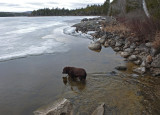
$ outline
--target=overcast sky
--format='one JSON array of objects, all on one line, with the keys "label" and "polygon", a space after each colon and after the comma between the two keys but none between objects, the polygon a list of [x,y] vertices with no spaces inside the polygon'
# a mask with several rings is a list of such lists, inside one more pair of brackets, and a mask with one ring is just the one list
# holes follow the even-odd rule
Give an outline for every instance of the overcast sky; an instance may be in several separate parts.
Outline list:
[{"label": "overcast sky", "polygon": [[63,8],[73,9],[77,8],[86,7],[89,3],[89,5],[94,4],[102,4],[106,1],[104,0],[0,0],[0,11],[11,12],[16,12],[31,11],[36,10],[42,8],[51,8],[55,7],[53,8],[59,7],[57,8],[61,8],[65,7]]}]

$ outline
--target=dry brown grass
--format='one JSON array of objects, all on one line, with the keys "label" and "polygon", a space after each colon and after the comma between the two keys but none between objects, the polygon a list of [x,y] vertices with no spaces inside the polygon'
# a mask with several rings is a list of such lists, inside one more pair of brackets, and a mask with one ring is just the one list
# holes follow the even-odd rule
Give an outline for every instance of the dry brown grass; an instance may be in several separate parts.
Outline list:
[{"label": "dry brown grass", "polygon": [[156,49],[160,49],[160,31],[157,31],[155,36],[155,40],[153,41],[152,46]]},{"label": "dry brown grass", "polygon": [[129,36],[127,35],[131,32],[130,31],[125,25],[126,24],[121,23],[115,24],[110,23],[112,24],[109,24],[104,27],[103,28],[104,31],[112,33],[121,35],[125,36]]}]

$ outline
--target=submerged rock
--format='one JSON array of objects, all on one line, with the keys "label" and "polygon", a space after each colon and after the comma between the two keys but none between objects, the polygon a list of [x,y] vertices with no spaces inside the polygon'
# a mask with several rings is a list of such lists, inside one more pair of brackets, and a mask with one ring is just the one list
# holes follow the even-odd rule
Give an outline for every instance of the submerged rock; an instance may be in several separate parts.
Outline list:
[{"label": "submerged rock", "polygon": [[53,104],[53,106],[46,109],[46,110],[42,111],[38,110],[40,111],[36,111],[35,110],[34,115],[73,115],[73,106],[70,102],[70,101],[66,99],[61,99],[63,100],[59,100]]},{"label": "submerged rock", "polygon": [[88,45],[88,48],[92,50],[101,50],[101,48],[102,48],[100,43],[98,42],[94,43],[92,43]]},{"label": "submerged rock", "polygon": [[118,66],[116,67],[115,68],[115,69],[120,70],[127,70],[127,67],[125,66]]},{"label": "submerged rock", "polygon": [[90,115],[104,115],[104,113],[105,109],[104,111],[105,104],[103,102],[100,106],[95,109],[95,111]]}]

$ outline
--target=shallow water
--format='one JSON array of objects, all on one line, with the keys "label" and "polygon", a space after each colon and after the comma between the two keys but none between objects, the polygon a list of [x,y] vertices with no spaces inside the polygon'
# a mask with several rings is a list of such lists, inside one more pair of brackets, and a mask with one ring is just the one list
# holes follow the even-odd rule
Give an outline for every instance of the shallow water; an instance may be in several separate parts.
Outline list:
[{"label": "shallow water", "polygon": [[[2,62],[0,62],[0,113],[4,115],[32,115],[35,110],[43,110],[47,106],[51,104],[57,99],[62,98],[66,98],[70,100],[74,105],[74,114],[81,115],[90,114],[97,106],[103,102],[106,104],[105,111],[106,114],[117,114],[124,115],[133,114],[137,115],[142,114],[152,114],[156,115],[160,114],[160,91],[160,78],[152,77],[148,76],[134,77],[132,75],[131,68],[136,65],[123,61],[124,59],[117,54],[110,48],[103,48],[101,52],[90,51],[87,46],[91,41],[83,36],[84,37],[78,36],[79,35],[74,36],[63,34],[63,30],[68,27],[72,24],[79,22],[83,17],[71,17],[66,20],[62,19],[64,23],[60,26],[55,27],[46,29],[46,28],[41,30],[42,33],[38,33],[35,30],[32,34],[28,33],[24,36],[29,36],[29,39],[35,39],[32,35],[41,37],[47,36],[44,41],[56,39],[58,43],[63,43],[59,46],[55,46],[53,52],[44,52],[38,55],[33,54],[24,58],[20,58]],[[74,82],[68,78],[62,73],[63,67],[68,66],[82,67],[86,69],[88,76],[85,84],[78,82]],[[117,65],[126,65],[130,68],[125,72],[119,72],[114,69]],[[52,20],[52,17],[40,17],[42,21]],[[36,20],[33,16],[33,20]],[[52,37],[48,36],[52,34]],[[0,55],[3,56],[2,53]],[[17,19],[21,20],[20,18]],[[44,34],[46,35],[39,35]]]}]

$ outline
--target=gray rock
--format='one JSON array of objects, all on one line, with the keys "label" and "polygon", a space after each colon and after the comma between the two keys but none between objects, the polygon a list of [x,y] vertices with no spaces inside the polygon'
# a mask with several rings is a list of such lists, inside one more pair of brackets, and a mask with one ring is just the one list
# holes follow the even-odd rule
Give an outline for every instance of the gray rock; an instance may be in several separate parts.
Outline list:
[{"label": "gray rock", "polygon": [[137,60],[137,56],[136,55],[132,55],[127,59],[130,61],[136,61]]},{"label": "gray rock", "polygon": [[104,46],[105,47],[109,47],[109,45],[108,41],[105,41]]},{"label": "gray rock", "polygon": [[111,39],[109,40],[110,46],[115,46],[116,43],[115,40]]},{"label": "gray rock", "polygon": [[106,34],[102,36],[101,39],[107,39],[107,35]]},{"label": "gray rock", "polygon": [[144,44],[142,44],[139,46],[139,50],[142,52],[150,53],[150,48],[146,47],[146,45]]},{"label": "gray rock", "polygon": [[116,45],[116,47],[120,47],[124,44],[120,41],[116,41],[115,47]]},{"label": "gray rock", "polygon": [[156,68],[160,68],[160,54],[159,54],[154,58],[153,59],[153,63],[152,61],[151,66]]},{"label": "gray rock", "polygon": [[129,45],[127,44],[125,44],[123,48],[124,49],[130,48],[129,47]]},{"label": "gray rock", "polygon": [[49,107],[45,110],[38,110],[34,112],[34,115],[73,115],[73,106],[70,102],[70,101],[66,99],[61,99],[63,100],[59,100],[56,102],[50,107]]},{"label": "gray rock", "polygon": [[120,36],[116,36],[114,37],[116,40],[120,39]]},{"label": "gray rock", "polygon": [[125,58],[127,58],[130,54],[127,52],[121,52],[121,54],[120,55]]},{"label": "gray rock", "polygon": [[130,46],[131,49],[135,49],[136,47],[136,46],[133,42]]},{"label": "gray rock", "polygon": [[150,70],[152,74],[152,76],[156,76],[154,77],[159,76],[160,76],[160,68],[151,68]]},{"label": "gray rock", "polygon": [[136,74],[131,74],[131,77],[136,78],[140,76]]},{"label": "gray rock", "polygon": [[126,37],[125,41],[124,45],[125,43],[124,49],[131,47],[130,46],[130,42],[128,38],[127,39]]},{"label": "gray rock", "polygon": [[99,107],[95,109],[95,111],[90,115],[104,115],[104,110],[105,104],[103,102]]},{"label": "gray rock", "polygon": [[102,44],[104,44],[106,40],[107,39],[102,38],[98,41]]},{"label": "gray rock", "polygon": [[131,53],[135,50],[134,49],[128,48],[124,50],[126,52]]},{"label": "gray rock", "polygon": [[85,18],[81,20],[81,22],[88,21],[88,20],[89,19]]},{"label": "gray rock", "polygon": [[141,61],[139,60],[135,61],[134,60],[134,64],[139,65],[141,64]]},{"label": "gray rock", "polygon": [[145,67],[146,65],[145,61],[144,60],[140,66],[142,67]]},{"label": "gray rock", "polygon": [[140,51],[140,48],[136,47],[138,48],[135,48],[135,51]]},{"label": "gray rock", "polygon": [[140,51],[135,51],[131,54],[135,55],[139,55]]},{"label": "gray rock", "polygon": [[121,48],[120,47],[116,47],[115,46],[114,51],[117,51],[115,52],[121,51]]},{"label": "gray rock", "polygon": [[88,48],[92,50],[101,50],[101,48],[102,48],[100,43],[98,42],[94,43],[92,43],[88,45]]},{"label": "gray rock", "polygon": [[115,68],[115,69],[120,70],[125,70],[123,71],[127,70],[127,67],[125,66],[118,66],[116,67]]},{"label": "gray rock", "polygon": [[150,51],[151,56],[155,56],[160,53],[160,50],[156,49],[152,47]]},{"label": "gray rock", "polygon": [[151,46],[152,48],[152,43],[150,42],[146,43],[145,45],[150,48]]},{"label": "gray rock", "polygon": [[144,74],[146,72],[146,68],[144,67],[139,67],[134,69],[133,68],[133,72],[139,73],[140,74]]}]

